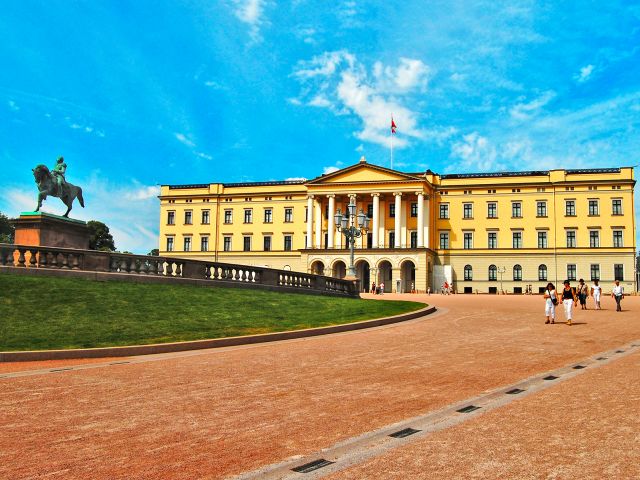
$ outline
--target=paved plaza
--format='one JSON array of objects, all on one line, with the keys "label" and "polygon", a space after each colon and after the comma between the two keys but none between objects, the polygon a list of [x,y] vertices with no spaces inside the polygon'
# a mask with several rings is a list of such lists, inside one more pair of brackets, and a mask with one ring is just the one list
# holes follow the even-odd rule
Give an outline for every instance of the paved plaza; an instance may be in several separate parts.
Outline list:
[{"label": "paved plaza", "polygon": [[[369,330],[257,345],[128,358],[0,364],[0,478],[100,478],[222,478],[231,477],[352,478],[640,478],[640,421],[636,412],[640,397],[640,296],[624,299],[624,311],[616,314],[613,300],[605,296],[602,311],[574,311],[574,325],[544,325],[543,299],[539,296],[386,295],[382,298],[418,299],[439,307],[436,315]],[[335,463],[309,473],[294,473],[290,468],[321,457]],[[419,432],[405,438],[382,442],[396,426],[415,427]],[[456,413],[457,406],[471,404],[483,407],[470,413]],[[503,395],[506,389],[520,385],[520,395]]]}]

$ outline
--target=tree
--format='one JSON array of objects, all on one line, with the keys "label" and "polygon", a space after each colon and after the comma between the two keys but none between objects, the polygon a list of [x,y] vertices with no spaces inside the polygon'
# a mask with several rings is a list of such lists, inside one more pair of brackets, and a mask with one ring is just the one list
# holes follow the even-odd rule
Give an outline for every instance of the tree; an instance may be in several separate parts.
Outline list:
[{"label": "tree", "polygon": [[92,220],[87,223],[90,233],[90,241],[89,248],[93,250],[110,251],[116,251],[114,240],[109,231],[109,227],[101,222]]},{"label": "tree", "polygon": [[15,234],[15,228],[11,224],[8,217],[1,212],[0,213],[0,243],[8,243],[10,244],[14,242]]},{"label": "tree", "polygon": [[153,249],[146,255],[153,256],[159,256],[159,249]]}]

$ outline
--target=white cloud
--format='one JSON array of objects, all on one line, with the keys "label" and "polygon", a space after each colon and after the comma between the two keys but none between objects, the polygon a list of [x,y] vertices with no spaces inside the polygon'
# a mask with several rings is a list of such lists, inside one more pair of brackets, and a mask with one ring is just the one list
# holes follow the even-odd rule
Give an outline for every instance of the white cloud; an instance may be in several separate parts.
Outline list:
[{"label": "white cloud", "polygon": [[195,147],[195,143],[185,136],[184,134],[180,133],[175,133],[175,138],[180,142],[190,147]]},{"label": "white cloud", "polygon": [[235,8],[234,13],[238,19],[250,27],[250,35],[253,41],[260,41],[260,28],[265,21],[264,16],[264,8],[266,4],[266,0],[234,0]]},{"label": "white cloud", "polygon": [[594,70],[594,65],[590,64],[581,68],[579,73],[574,76],[574,78],[578,83],[582,83],[588,80],[591,76]]},{"label": "white cloud", "polygon": [[302,104],[331,110],[336,115],[348,114],[357,116],[361,122],[361,129],[353,134],[358,139],[386,146],[390,145],[390,125],[392,113],[398,128],[393,147],[400,148],[408,146],[411,139],[426,139],[428,134],[418,128],[418,114],[406,106],[415,102],[414,94],[424,92],[427,87],[430,71],[429,67],[419,60],[401,57],[396,66],[385,65],[381,62],[375,62],[370,75],[362,63],[358,62],[356,56],[345,50],[322,53],[308,61],[300,61],[292,74],[303,86],[300,97],[292,104]]},{"label": "white cloud", "polygon": [[214,158],[210,155],[202,152],[194,152],[197,157],[207,160],[211,160]]},{"label": "white cloud", "polygon": [[[539,97],[527,103],[519,103],[512,107],[510,111],[512,118],[519,120],[529,120],[534,115],[543,107],[549,103],[556,95],[554,91],[546,91]],[[521,96],[520,100],[522,100]]]},{"label": "white cloud", "polygon": [[325,166],[323,169],[323,174],[325,175],[336,172],[337,171],[341,169],[335,166]]},{"label": "white cloud", "polygon": [[290,178],[286,178],[285,181],[307,181],[308,179],[304,177],[288,177]]},{"label": "white cloud", "polygon": [[364,151],[364,147],[361,143],[360,145],[358,145],[355,149],[356,152],[360,152],[360,153]]},{"label": "white cloud", "polygon": [[15,101],[12,100],[8,100],[8,105],[12,111],[16,111],[20,110],[19,106],[17,105]]},{"label": "white cloud", "polygon": [[449,171],[494,171],[503,169],[503,166],[497,160],[498,154],[496,149],[489,141],[486,137],[482,136],[477,132],[473,132],[463,136],[463,140],[453,144],[451,148],[451,154],[454,159],[459,159],[459,163],[450,166]]}]

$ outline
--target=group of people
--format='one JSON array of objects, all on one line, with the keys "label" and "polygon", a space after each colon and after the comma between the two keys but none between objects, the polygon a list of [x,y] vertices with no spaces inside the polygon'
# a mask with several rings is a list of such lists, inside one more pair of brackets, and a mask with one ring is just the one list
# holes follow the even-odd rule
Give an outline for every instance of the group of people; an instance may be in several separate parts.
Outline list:
[{"label": "group of people", "polygon": [[442,285],[441,290],[441,294],[446,295],[448,295],[455,292],[453,288],[453,284],[449,284],[446,280]]},{"label": "group of people", "polygon": [[[595,310],[601,310],[601,304],[602,288],[599,284],[598,280],[594,280],[594,284],[589,288],[581,278],[577,287],[573,288],[568,280],[564,280],[564,287],[560,293],[556,292],[555,286],[551,283],[548,283],[544,296],[545,300],[545,311],[546,319],[545,324],[555,324],[555,307],[561,302],[563,307],[567,326],[572,324],[572,315],[573,307],[580,303],[581,309],[587,310],[586,301],[590,294],[595,302]],[[621,301],[624,296],[624,290],[617,279],[610,295],[616,300],[616,311],[622,311],[621,306]]]},{"label": "group of people", "polygon": [[380,284],[376,285],[375,281],[371,284],[371,289],[370,293],[375,294],[384,294],[384,290],[385,286],[384,282],[380,282]]}]

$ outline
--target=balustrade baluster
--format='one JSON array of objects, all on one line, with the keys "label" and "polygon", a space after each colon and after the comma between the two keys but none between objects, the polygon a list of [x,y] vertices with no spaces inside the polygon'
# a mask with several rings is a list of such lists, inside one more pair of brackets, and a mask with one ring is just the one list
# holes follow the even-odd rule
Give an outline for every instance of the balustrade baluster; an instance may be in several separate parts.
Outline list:
[{"label": "balustrade baluster", "polygon": [[75,270],[79,270],[80,268],[80,263],[81,255],[83,254],[77,253],[76,254],[72,254],[72,263],[71,268]]},{"label": "balustrade baluster", "polygon": [[26,262],[25,257],[26,249],[22,248],[18,248],[19,255],[18,256],[18,264],[15,266],[20,267],[26,267]]},{"label": "balustrade baluster", "polygon": [[41,268],[47,268],[48,266],[47,262],[48,252],[46,251],[40,250],[38,256],[38,266]]},{"label": "balustrade baluster", "polygon": [[61,268],[69,268],[69,265],[68,260],[69,254],[67,253],[62,253],[62,263]]}]

